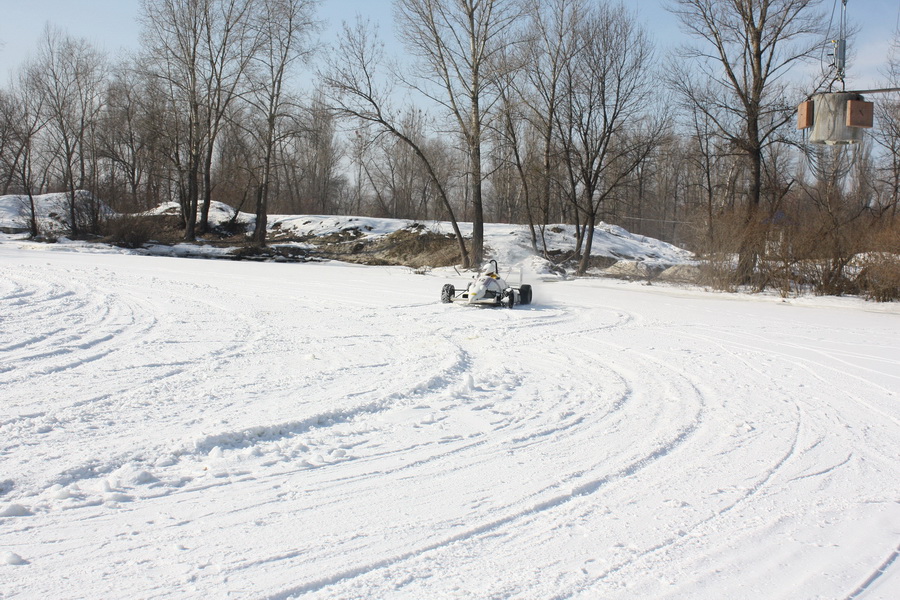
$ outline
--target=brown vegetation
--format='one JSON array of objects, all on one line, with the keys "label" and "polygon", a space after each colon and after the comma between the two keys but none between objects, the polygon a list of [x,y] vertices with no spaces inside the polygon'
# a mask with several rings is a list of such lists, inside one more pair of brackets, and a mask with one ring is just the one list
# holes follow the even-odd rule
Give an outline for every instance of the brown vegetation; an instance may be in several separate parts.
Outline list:
[{"label": "brown vegetation", "polygon": [[[848,220],[835,220],[834,213],[807,209],[786,213],[780,212],[777,219],[770,219],[751,224],[753,231],[748,232],[740,216],[724,216],[718,220],[711,237],[704,235],[697,283],[716,289],[730,292],[745,289],[750,291],[775,290],[785,297],[807,293],[822,295],[858,295],[874,301],[892,301],[900,299],[900,221],[880,218],[870,214],[860,215]],[[750,234],[766,241],[749,284],[738,276],[736,265],[741,240]]]},{"label": "brown vegetation", "polygon": [[314,246],[312,254],[318,257],[368,265],[399,265],[414,268],[450,266],[460,264],[461,258],[455,236],[425,231],[421,224],[410,228],[401,229],[385,236],[367,237],[357,229],[348,229],[325,236],[305,236],[297,239]]}]

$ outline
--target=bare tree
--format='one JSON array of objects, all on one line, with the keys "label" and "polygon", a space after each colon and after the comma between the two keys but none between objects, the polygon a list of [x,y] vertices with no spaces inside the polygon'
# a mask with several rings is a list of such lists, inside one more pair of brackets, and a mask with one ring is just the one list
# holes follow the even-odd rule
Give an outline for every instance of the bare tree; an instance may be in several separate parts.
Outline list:
[{"label": "bare tree", "polygon": [[141,0],[143,27],[142,33],[150,72],[162,82],[166,91],[174,128],[166,128],[172,143],[170,158],[178,173],[178,195],[185,227],[184,238],[188,240],[195,240],[200,189],[200,172],[206,133],[203,128],[205,99],[203,85],[204,78],[202,58],[202,48],[205,26],[203,4],[206,0]]},{"label": "bare tree", "polygon": [[38,56],[28,67],[32,72],[28,75],[44,98],[43,107],[46,113],[50,133],[60,152],[61,172],[64,186],[68,195],[67,208],[70,231],[73,236],[80,235],[82,219],[79,213],[78,190],[84,188],[87,179],[88,137],[89,130],[97,120],[102,104],[102,84],[105,79],[105,63],[103,57],[87,41],[73,38],[62,32],[47,25],[44,31]]},{"label": "bare tree", "polygon": [[492,195],[492,220],[506,222],[518,222],[522,217],[519,205],[524,205],[524,220],[528,221],[533,250],[537,251],[537,240],[531,208],[530,153],[530,144],[526,143],[527,136],[531,129],[523,113],[522,106],[514,92],[515,85],[510,79],[509,86],[499,90],[500,97],[495,122],[491,124],[488,134],[491,151],[487,158]]},{"label": "bare tree", "polygon": [[879,208],[880,213],[893,217],[897,215],[900,204],[900,100],[896,96],[877,103],[876,108],[879,127],[872,135],[875,142],[884,150],[881,154],[879,173],[879,178],[886,191],[881,194]]},{"label": "bare tree", "polygon": [[285,118],[285,105],[289,100],[285,85],[293,67],[299,62],[308,58],[311,51],[311,36],[317,28],[313,18],[317,0],[262,0],[255,14],[255,27],[258,38],[258,45],[251,64],[252,91],[246,95],[247,102],[260,117],[259,126],[252,130],[260,152],[256,201],[256,222],[252,238],[255,244],[263,247],[266,242],[267,217],[270,191],[274,173],[276,150],[281,130],[281,124]]},{"label": "bare tree", "polygon": [[[417,199],[421,190],[429,183],[422,180],[421,162],[409,146],[394,136],[380,136],[375,141],[374,151],[370,154],[363,167],[363,173],[374,194],[372,210],[376,216],[401,219],[425,218],[417,214]],[[408,121],[412,116],[408,113],[404,121]]]},{"label": "bare tree", "polygon": [[395,14],[401,36],[410,52],[420,59],[419,78],[411,84],[445,108],[463,142],[469,164],[469,191],[473,212],[472,261],[477,267],[483,259],[484,246],[482,185],[483,181],[482,150],[484,127],[496,100],[496,81],[510,65],[501,59],[509,45],[519,40],[511,34],[523,12],[519,0],[395,0]]},{"label": "bare tree", "polygon": [[750,279],[759,256],[761,239],[755,233],[762,192],[763,154],[778,132],[792,118],[794,102],[789,101],[784,76],[793,65],[813,55],[824,39],[823,20],[815,11],[821,0],[672,0],[670,10],[679,18],[685,31],[700,41],[700,46],[682,48],[678,62],[669,70],[675,75],[671,79],[675,88],[694,109],[704,113],[730,142],[745,155],[749,174],[746,219],[748,233],[742,242],[737,276],[742,282]]},{"label": "bare tree", "polygon": [[14,93],[0,90],[0,166],[3,170],[4,181],[0,192],[4,195],[9,193],[9,188],[14,178],[19,158],[20,147],[17,142],[16,127],[19,117],[16,109],[19,102]]},{"label": "bare tree", "polygon": [[553,0],[546,2],[539,0],[531,0],[528,5],[529,25],[524,72],[529,85],[528,90],[520,94],[524,103],[529,109],[528,120],[537,131],[541,144],[541,169],[538,194],[541,219],[539,226],[542,252],[548,256],[545,234],[546,227],[549,223],[553,181],[555,177],[557,142],[555,133],[560,104],[564,97],[563,88],[566,67],[579,49],[578,29],[577,24],[587,6],[586,0]]},{"label": "bare tree", "polygon": [[[201,47],[203,51],[205,112],[204,134],[205,142],[203,170],[203,194],[197,231],[201,234],[207,232],[212,190],[211,174],[216,140],[222,128],[224,119],[231,105],[237,98],[245,81],[245,73],[252,57],[257,55],[256,49],[262,38],[258,29],[253,26],[253,12],[258,0],[195,0],[201,3],[205,12],[204,42]],[[263,14],[274,4],[261,0]],[[279,20],[286,14],[274,18]]]},{"label": "bare tree", "polygon": [[354,183],[353,199],[351,208],[354,214],[362,214],[365,192],[364,174],[366,173],[372,152],[373,143],[368,125],[363,123],[354,131],[349,146],[349,157],[355,172],[353,179]]},{"label": "bare tree", "polygon": [[707,113],[695,110],[689,110],[690,132],[690,143],[693,151],[688,154],[688,159],[698,172],[699,176],[699,184],[703,194],[706,218],[706,238],[708,243],[712,243],[713,238],[714,216],[717,199],[717,187],[716,174],[718,165],[724,159],[723,154],[717,147],[717,142],[719,131]]},{"label": "bare tree", "polygon": [[453,230],[458,242],[463,266],[467,269],[472,263],[458,224],[443,181],[429,156],[426,146],[412,132],[404,131],[402,123],[396,119],[396,112],[390,105],[390,86],[380,73],[383,60],[383,47],[377,36],[368,23],[359,20],[352,26],[345,23],[337,51],[329,57],[326,72],[322,78],[337,113],[345,117],[356,119],[375,128],[379,133],[394,136],[412,149],[427,172],[449,216]]},{"label": "bare tree", "polygon": [[[880,181],[884,189],[877,207],[880,213],[893,218],[897,216],[900,205],[900,94],[894,92],[876,104],[878,126],[873,132],[872,138],[882,150],[878,172]],[[900,30],[895,36],[883,74],[885,75],[892,86],[900,86]]]},{"label": "bare tree", "polygon": [[104,199],[109,202],[115,201],[120,194],[117,179],[121,179],[127,203],[132,210],[145,210],[149,208],[145,188],[153,171],[154,151],[158,146],[160,137],[153,121],[161,111],[154,103],[157,95],[147,79],[130,61],[124,61],[114,69],[107,89],[106,109],[103,116],[99,136],[100,154],[109,163],[107,176],[110,181]]},{"label": "bare tree", "polygon": [[0,109],[5,118],[3,149],[8,151],[14,158],[9,162],[10,178],[16,178],[27,199],[28,222],[29,232],[32,238],[37,237],[40,233],[34,197],[35,180],[33,167],[35,150],[40,133],[48,123],[44,107],[45,97],[37,86],[37,82],[29,77],[34,73],[26,68],[20,74],[17,87],[11,94],[0,94]]},{"label": "bare tree", "polygon": [[615,6],[597,5],[582,15],[578,25],[580,47],[574,58],[567,63],[565,71],[565,95],[558,119],[565,134],[562,141],[568,162],[579,193],[575,200],[577,209],[584,218],[585,242],[578,273],[583,275],[589,267],[594,231],[602,205],[623,184],[630,173],[644,160],[659,141],[664,121],[661,115],[647,116],[651,88],[655,80],[651,70],[652,46],[645,32],[638,26],[634,17],[620,4]]},{"label": "bare tree", "polygon": [[305,120],[298,129],[298,138],[304,151],[300,158],[303,171],[302,183],[305,190],[304,194],[315,210],[321,214],[326,214],[333,211],[335,207],[333,200],[335,188],[340,177],[337,172],[343,153],[343,145],[337,137],[337,119],[333,110],[329,107],[321,94],[316,94],[304,113]]},{"label": "bare tree", "polygon": [[[206,229],[212,184],[210,179],[215,140],[222,127],[224,118],[245,80],[245,71],[259,41],[250,18],[254,0],[142,0],[143,37],[147,52],[148,67],[155,77],[163,81],[169,93],[172,111],[178,116],[180,131],[174,132],[173,138],[183,149],[172,156],[180,175],[179,193],[185,225],[185,239],[192,240]],[[201,212],[198,223],[198,208]]]}]

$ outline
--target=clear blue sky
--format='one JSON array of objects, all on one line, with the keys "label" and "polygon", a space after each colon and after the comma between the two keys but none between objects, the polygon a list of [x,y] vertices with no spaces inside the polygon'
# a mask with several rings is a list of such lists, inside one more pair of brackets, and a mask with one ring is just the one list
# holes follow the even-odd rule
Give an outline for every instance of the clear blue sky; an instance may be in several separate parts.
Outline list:
[{"label": "clear blue sky", "polygon": [[[137,22],[139,0],[0,0],[0,77],[7,78],[36,47],[45,24],[49,22],[75,36],[86,38],[99,48],[113,55],[123,49],[137,48],[139,27]],[[900,0],[848,0],[848,12],[851,20],[860,27],[860,34],[853,48],[856,58],[850,69],[850,84],[858,89],[876,85],[878,77],[878,68],[884,61],[900,16]],[[328,22],[324,42],[339,27],[342,19],[351,19],[358,13],[382,22],[382,35],[387,41],[391,36],[391,0],[322,0],[319,17]],[[626,4],[636,9],[662,52],[668,47],[683,40],[673,17],[663,9],[667,0],[632,0]],[[823,6],[827,11],[841,0],[823,0]]]}]

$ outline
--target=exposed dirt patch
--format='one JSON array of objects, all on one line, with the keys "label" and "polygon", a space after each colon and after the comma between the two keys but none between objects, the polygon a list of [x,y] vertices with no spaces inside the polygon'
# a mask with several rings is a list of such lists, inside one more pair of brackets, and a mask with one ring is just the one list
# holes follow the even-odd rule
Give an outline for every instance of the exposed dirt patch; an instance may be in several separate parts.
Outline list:
[{"label": "exposed dirt patch", "polygon": [[249,245],[238,248],[232,253],[231,258],[238,260],[249,260],[264,261],[273,260],[281,262],[304,262],[316,259],[307,248],[290,245],[270,245],[263,247]]},{"label": "exposed dirt patch", "polygon": [[[249,232],[238,232],[227,230],[215,230],[197,240],[197,245],[238,246],[229,258],[237,260],[276,261],[304,261],[330,259],[368,265],[386,265],[407,266],[414,269],[456,265],[461,261],[455,236],[430,232],[422,225],[416,224],[384,236],[368,237],[364,231],[353,227],[324,235],[300,235],[275,228],[270,233],[267,246],[261,248],[248,242]],[[153,240],[165,244],[182,243],[183,231],[167,222],[166,227],[154,230]]]},{"label": "exposed dirt patch", "polygon": [[[230,221],[213,227],[203,235],[198,235],[194,244],[198,246],[233,247],[233,251],[226,257],[234,260],[279,261],[303,261],[331,259],[369,265],[390,265],[407,266],[415,269],[455,265],[461,261],[455,236],[430,232],[422,224],[415,224],[385,236],[368,236],[366,228],[348,227],[339,231],[320,235],[312,234],[298,235],[296,231],[283,229],[277,222],[269,232],[267,246],[259,247],[250,242],[251,228],[245,223]],[[163,214],[153,215],[125,215],[108,221],[98,241],[129,248],[140,248],[151,244],[172,245],[185,243],[183,225],[176,209]]]},{"label": "exposed dirt patch", "polygon": [[[316,246],[316,253],[324,257],[361,264],[374,265],[401,265],[413,268],[449,266],[459,263],[461,259],[455,236],[439,234],[427,231],[421,225],[399,230],[388,235],[370,240],[363,237],[342,235],[335,239],[333,235],[308,239],[307,242]],[[347,234],[348,229],[340,234]]]},{"label": "exposed dirt patch", "polygon": [[620,261],[617,258],[608,256],[590,256],[588,269],[606,269],[614,265]]},{"label": "exposed dirt patch", "polygon": [[682,265],[674,265],[664,270],[658,277],[661,280],[676,283],[690,283],[695,284],[699,282],[702,276],[701,270],[698,266],[690,264],[684,264]]},{"label": "exposed dirt patch", "polygon": [[659,265],[653,265],[641,262],[633,261],[619,261],[603,270],[604,274],[623,279],[638,280],[648,280],[656,278],[665,268]]}]

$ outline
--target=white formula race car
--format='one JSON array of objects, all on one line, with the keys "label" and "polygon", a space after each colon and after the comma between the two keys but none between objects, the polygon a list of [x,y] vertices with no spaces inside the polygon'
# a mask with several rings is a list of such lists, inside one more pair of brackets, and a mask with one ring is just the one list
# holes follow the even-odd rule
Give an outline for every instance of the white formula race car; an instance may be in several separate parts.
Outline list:
[{"label": "white formula race car", "polygon": [[441,301],[445,303],[459,302],[472,305],[493,306],[506,306],[510,308],[517,304],[522,305],[529,305],[532,300],[532,290],[530,285],[510,286],[498,274],[499,269],[495,260],[491,260],[486,270],[475,276],[465,289],[457,292],[453,284],[444,284],[441,293]]}]

